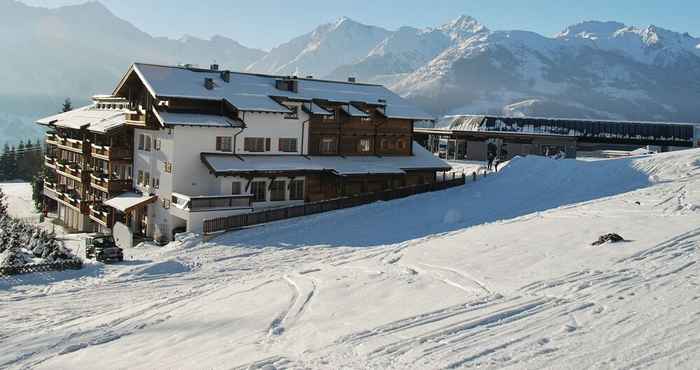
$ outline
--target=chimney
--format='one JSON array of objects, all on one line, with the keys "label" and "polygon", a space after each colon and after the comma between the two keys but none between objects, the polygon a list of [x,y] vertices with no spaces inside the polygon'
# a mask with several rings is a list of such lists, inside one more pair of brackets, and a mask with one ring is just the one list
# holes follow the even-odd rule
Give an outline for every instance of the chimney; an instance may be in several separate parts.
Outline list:
[{"label": "chimney", "polygon": [[230,82],[231,72],[227,70],[223,71],[221,71],[220,76],[221,74],[221,79],[228,83]]},{"label": "chimney", "polygon": [[210,70],[214,71],[218,71],[219,69],[219,65],[217,64],[211,64],[210,66]]},{"label": "chimney", "polygon": [[348,82],[352,83],[356,83],[356,77],[348,77]]},{"label": "chimney", "polygon": [[214,87],[214,82],[212,78],[205,78],[204,81],[204,85],[207,90],[212,90]]}]

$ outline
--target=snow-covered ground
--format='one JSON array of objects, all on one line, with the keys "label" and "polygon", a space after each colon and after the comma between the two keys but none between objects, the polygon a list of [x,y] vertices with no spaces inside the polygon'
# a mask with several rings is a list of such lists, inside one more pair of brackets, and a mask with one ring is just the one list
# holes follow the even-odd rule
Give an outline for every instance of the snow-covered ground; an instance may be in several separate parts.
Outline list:
[{"label": "snow-covered ground", "polygon": [[17,181],[19,182],[6,182],[0,183],[0,187],[7,196],[8,212],[11,216],[18,218],[25,218],[38,216],[38,213],[35,208],[32,199],[32,188],[30,183]]},{"label": "snow-covered ground", "polygon": [[[533,157],[515,159],[500,173],[459,188],[251,228],[202,243],[194,237],[160,248],[150,247],[128,250],[129,260],[119,265],[88,264],[84,270],[19,276],[0,281],[0,368],[239,369],[307,368],[314,369],[447,369],[456,368],[567,369],[696,368],[700,360],[700,287],[697,249],[700,242],[700,149],[645,157],[595,161],[555,160]],[[593,247],[589,244],[609,231],[621,234],[628,242]]]}]

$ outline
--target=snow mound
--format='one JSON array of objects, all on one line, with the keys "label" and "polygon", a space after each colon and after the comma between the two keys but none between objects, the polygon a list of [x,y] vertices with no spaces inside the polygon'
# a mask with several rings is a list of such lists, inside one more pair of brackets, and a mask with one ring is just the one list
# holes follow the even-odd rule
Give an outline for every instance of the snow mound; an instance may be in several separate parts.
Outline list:
[{"label": "snow mound", "polygon": [[131,271],[128,275],[135,276],[147,276],[166,275],[183,273],[191,271],[190,270],[189,266],[185,263],[177,259],[172,259],[148,264],[137,268]]}]

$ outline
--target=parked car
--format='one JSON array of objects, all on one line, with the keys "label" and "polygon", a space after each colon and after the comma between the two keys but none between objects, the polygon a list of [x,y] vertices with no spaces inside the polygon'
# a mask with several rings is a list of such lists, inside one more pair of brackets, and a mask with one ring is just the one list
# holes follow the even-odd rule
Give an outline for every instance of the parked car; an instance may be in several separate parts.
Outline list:
[{"label": "parked car", "polygon": [[116,245],[114,238],[110,235],[96,235],[84,239],[83,243],[86,259],[94,259],[98,261],[107,263],[112,262],[119,262],[123,261],[123,250]]}]

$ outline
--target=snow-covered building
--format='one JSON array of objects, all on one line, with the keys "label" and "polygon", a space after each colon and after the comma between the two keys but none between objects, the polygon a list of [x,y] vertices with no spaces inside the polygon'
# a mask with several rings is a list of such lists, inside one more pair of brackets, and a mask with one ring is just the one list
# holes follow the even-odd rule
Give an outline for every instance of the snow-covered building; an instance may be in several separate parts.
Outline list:
[{"label": "snow-covered building", "polygon": [[413,142],[414,121],[431,120],[432,116],[423,112],[382,86],[358,83],[221,71],[216,64],[207,69],[141,64],[133,64],[110,96],[99,98],[93,106],[38,121],[62,131],[83,132],[82,140],[98,140],[88,135],[95,122],[83,127],[77,122],[78,112],[103,111],[105,98],[119,101],[119,118],[113,117],[129,136],[129,174],[122,177],[130,180],[130,186],[119,194],[109,193],[109,197],[88,197],[97,210],[111,209],[106,219],[125,222],[137,233],[160,240],[169,240],[176,231],[201,231],[203,220],[250,212],[260,209],[304,203],[434,181],[436,172],[450,169],[449,165]]},{"label": "snow-covered building", "polygon": [[622,149],[629,150],[654,145],[660,151],[672,150],[676,148],[688,148],[696,146],[700,137],[699,125],[674,123],[617,121],[528,117],[511,117],[480,115],[455,115],[444,117],[440,120],[419,122],[414,125],[415,138],[425,147],[444,158],[455,159],[486,160],[490,155],[509,159],[517,155],[552,155],[563,153],[570,158],[576,157],[578,151],[590,151],[602,149]]}]

